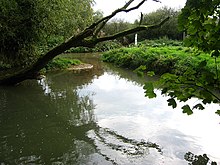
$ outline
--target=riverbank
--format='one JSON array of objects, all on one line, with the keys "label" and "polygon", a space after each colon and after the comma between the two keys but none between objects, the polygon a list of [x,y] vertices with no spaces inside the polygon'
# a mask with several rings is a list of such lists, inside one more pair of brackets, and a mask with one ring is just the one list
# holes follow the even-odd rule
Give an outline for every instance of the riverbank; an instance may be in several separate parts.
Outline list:
[{"label": "riverbank", "polygon": [[[145,66],[147,71],[154,71],[156,74],[161,75],[165,73],[171,73],[179,75],[182,75],[187,69],[192,68],[199,71],[202,68],[201,63],[205,61],[207,62],[207,65],[203,67],[203,70],[211,72],[214,74],[216,74],[215,58],[213,58],[208,54],[194,49],[181,46],[161,46],[157,47],[147,46],[139,46],[141,47],[136,47],[122,48],[113,50],[103,53],[102,58],[104,62],[109,62],[114,64],[117,66],[126,68],[131,69],[136,69],[141,66]],[[220,59],[216,60],[219,64]]]},{"label": "riverbank", "polygon": [[93,65],[84,63],[77,59],[63,58],[59,58],[61,57],[54,59],[46,65],[46,67],[40,72],[44,73],[57,70],[69,70],[74,71],[89,70],[93,68]]},{"label": "riverbank", "polygon": [[[170,97],[159,94],[161,90],[157,89],[158,97],[154,99],[147,99],[144,95],[143,85],[147,81],[149,81],[148,77],[140,78],[130,70],[120,68],[101,62],[98,54],[66,54],[61,57],[76,58],[86,63],[92,64],[94,67],[90,72],[82,72],[75,74],[71,71],[50,72],[40,81],[26,81],[15,87],[0,87],[0,116],[1,144],[11,144],[0,147],[0,163],[9,164],[21,163],[44,164],[66,164],[67,161],[73,164],[79,164],[83,162],[87,164],[123,164],[138,164],[143,165],[147,162],[153,165],[162,164],[167,164],[184,165],[192,162],[195,155],[202,161],[204,152],[213,161],[220,162],[219,151],[219,141],[220,137],[219,128],[219,118],[214,113],[215,104],[207,105],[208,111],[197,111],[194,115],[189,117],[181,113],[181,108],[174,110],[168,106],[166,101]],[[190,105],[192,105],[197,100],[193,100]],[[190,162],[187,161],[190,155]]]},{"label": "riverbank", "polygon": [[[193,106],[186,105],[182,106],[182,112],[188,114],[186,115],[191,115],[195,109],[204,110],[206,104],[215,103],[220,103],[220,72],[218,66],[220,59],[211,57],[211,55],[195,49],[181,46],[164,46],[162,45],[158,47],[144,46],[146,45],[138,47],[122,48],[114,50],[109,51],[105,53],[104,52],[102,57],[103,61],[112,63],[120,67],[122,67],[135,70],[135,72],[141,75],[148,72],[148,75],[152,76],[155,74],[160,75],[160,79],[155,83],[150,82],[146,82],[144,87],[146,96],[150,98],[153,98],[157,96],[154,86],[161,89],[161,94],[165,94],[171,97],[167,100],[169,105],[175,108],[177,107],[177,100],[184,102],[188,101],[192,98],[197,98],[202,100],[202,103],[197,103]],[[216,114],[220,115],[220,110],[216,110]]]}]

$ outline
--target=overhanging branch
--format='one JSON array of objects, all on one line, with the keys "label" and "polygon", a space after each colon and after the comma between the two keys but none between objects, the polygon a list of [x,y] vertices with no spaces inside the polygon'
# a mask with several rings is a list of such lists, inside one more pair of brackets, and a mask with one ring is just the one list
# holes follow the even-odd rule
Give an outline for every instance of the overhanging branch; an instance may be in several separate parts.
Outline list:
[{"label": "overhanging branch", "polygon": [[163,25],[163,24],[169,20],[169,17],[168,17],[161,22],[161,23],[154,25],[147,26],[143,25],[138,26],[134,28],[123,31],[110,36],[97,38],[97,43],[110,40],[113,40],[120,37],[135,33],[141,31],[153,29],[158,28]]},{"label": "overhanging branch", "polygon": [[[144,4],[147,0],[143,0],[136,5],[132,7],[129,8],[129,6],[136,0],[129,0],[124,6],[118,9],[117,9],[114,11],[109,15],[105,17],[104,17],[91,25],[86,29],[94,29],[94,36],[97,36],[99,32],[100,32],[109,20],[119,13],[124,12],[128,13],[129,12],[133,10],[136,10],[137,9]],[[161,2],[160,0],[152,0],[156,2],[158,2],[162,3]]]},{"label": "overhanging branch", "polygon": [[[129,0],[124,6],[118,9],[117,9],[114,11],[109,15],[105,17],[104,17],[91,25],[86,29],[92,29],[97,28],[98,25],[99,27],[100,23],[103,28],[105,24],[112,18],[119,13],[123,12],[127,12],[126,13],[137,9],[144,4],[147,0],[143,0],[133,7],[129,8],[129,6],[136,0]],[[153,1],[157,2],[161,2],[158,0],[153,0]]]}]

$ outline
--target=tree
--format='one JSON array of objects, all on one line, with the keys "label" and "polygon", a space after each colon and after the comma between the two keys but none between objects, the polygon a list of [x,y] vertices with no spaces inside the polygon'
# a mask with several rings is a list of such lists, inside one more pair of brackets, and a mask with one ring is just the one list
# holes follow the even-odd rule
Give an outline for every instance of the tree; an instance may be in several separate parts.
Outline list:
[{"label": "tree", "polygon": [[[159,21],[162,20],[167,17],[170,17],[169,21],[168,21],[158,29],[153,29],[148,31],[144,31],[139,33],[139,40],[152,39],[157,39],[165,36],[169,38],[169,39],[178,40],[182,39],[182,32],[178,30],[178,16],[180,13],[180,11],[171,8],[165,7],[163,7],[153,12],[145,14],[143,14],[142,24],[148,25],[153,24],[154,24]],[[139,24],[139,20],[136,20],[135,23],[137,25]]]},{"label": "tree", "polygon": [[101,10],[98,10],[93,13],[93,17],[94,21],[97,21],[103,18],[104,17],[103,13],[104,14]]},{"label": "tree", "polygon": [[[134,27],[132,23],[126,22],[120,19],[113,19],[111,22],[107,23],[105,27],[103,28],[103,32],[107,35],[112,35],[116,33],[119,33],[121,31]],[[125,37],[121,37],[117,39],[119,42],[125,45],[126,45],[134,41],[134,36],[132,35],[128,35]]]},{"label": "tree", "polygon": [[81,1],[77,0],[70,1],[64,0],[52,0],[54,1],[46,0],[34,0],[36,1],[28,0],[2,0],[0,3],[0,58],[2,63],[10,65],[13,67],[24,66],[28,65],[39,57],[39,48],[47,48],[43,45],[53,45],[51,40],[57,40],[61,37],[60,42],[63,42],[65,38],[69,38],[72,34],[72,33],[78,29],[83,30],[92,20],[92,9],[91,5],[92,1],[90,0]]},{"label": "tree", "polygon": [[[74,35],[64,42],[58,45],[44,54],[44,55],[40,56],[33,64],[24,66],[24,68],[20,69],[15,72],[8,74],[7,74],[2,77],[0,77],[0,84],[4,84],[7,85],[11,84],[15,84],[27,79],[35,78],[39,71],[41,69],[51,60],[56,56],[71,48],[72,47],[77,47],[81,46],[86,47],[92,47],[101,42],[111,40],[130,34],[135,33],[139,31],[153,29],[153,28],[157,28],[166,22],[169,18],[167,18],[158,24],[154,25],[147,26],[143,25],[140,25],[136,27],[122,31],[113,35],[101,37],[98,36],[99,33],[110,19],[114,17],[117,14],[123,12],[129,12],[138,8],[145,3],[146,0],[143,0],[133,7],[129,7],[134,3],[135,0],[129,0],[123,7],[116,10],[112,12],[112,14],[102,18],[88,26],[83,30]],[[26,1],[31,2],[30,0],[26,0],[24,4],[25,5],[26,5]],[[26,42],[25,37],[22,41],[22,42]],[[34,37],[30,37],[31,42],[33,38]],[[158,0],[154,0],[152,1],[159,2]],[[32,19],[32,16],[27,19]],[[35,14],[33,14],[34,18]],[[17,40],[14,41],[17,42]],[[6,10],[7,12],[7,7]],[[29,44],[28,47],[29,49]]]},{"label": "tree", "polygon": [[[191,107],[187,104],[182,107],[183,113],[192,114],[194,109],[204,110],[204,104],[213,103],[220,103],[220,82],[218,65],[218,61],[220,53],[220,0],[196,0],[198,1],[191,0],[187,0],[187,2],[181,13],[179,17],[179,24],[181,29],[187,33],[187,36],[185,41],[188,46],[196,47],[200,50],[205,51],[211,54],[215,59],[216,69],[212,71],[207,70],[206,67],[208,64],[206,60],[201,61],[198,65],[199,69],[189,68],[180,75],[172,74],[165,74],[161,76],[159,83],[162,89],[162,94],[167,94],[171,98],[167,100],[169,105],[176,109],[177,106],[176,99],[185,102],[193,97],[201,99],[202,103],[198,103]],[[152,84],[146,84],[145,88],[147,93],[151,96],[155,96],[153,89]],[[220,115],[220,109],[215,112]]]}]

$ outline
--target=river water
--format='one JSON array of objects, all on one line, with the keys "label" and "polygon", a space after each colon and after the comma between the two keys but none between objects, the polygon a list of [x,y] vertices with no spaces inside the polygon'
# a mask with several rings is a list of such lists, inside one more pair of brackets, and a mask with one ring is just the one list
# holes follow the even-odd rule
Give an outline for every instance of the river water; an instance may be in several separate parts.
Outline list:
[{"label": "river water", "polygon": [[[184,159],[184,155],[189,152],[199,155],[206,153],[210,159],[220,163],[220,117],[213,113],[220,107],[217,105],[208,105],[204,111],[197,110],[193,115],[187,116],[181,112],[181,103],[177,110],[167,106],[167,96],[160,96],[160,90],[157,91],[158,97],[154,99],[149,99],[144,96],[143,83],[150,80],[149,78],[142,78],[138,77],[132,72],[124,69],[120,69],[101,62],[96,54],[81,54],[77,55],[68,55],[74,58],[79,57],[82,61],[91,63],[95,66],[91,71],[76,72],[70,71],[54,72],[46,75],[46,78],[39,81],[32,80],[26,81],[15,87],[0,87],[0,165],[17,164],[21,165],[25,164],[66,165],[110,165],[114,164],[123,165],[185,165],[189,163]],[[193,99],[190,103],[197,103],[198,99]]]}]

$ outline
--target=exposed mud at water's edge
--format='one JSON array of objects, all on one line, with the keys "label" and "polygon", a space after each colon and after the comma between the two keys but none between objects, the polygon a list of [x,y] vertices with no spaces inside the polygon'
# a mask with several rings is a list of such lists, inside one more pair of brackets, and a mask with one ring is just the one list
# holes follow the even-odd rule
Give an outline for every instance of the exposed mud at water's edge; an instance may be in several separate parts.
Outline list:
[{"label": "exposed mud at water's edge", "polygon": [[93,68],[93,65],[91,64],[83,64],[85,63],[77,65],[73,65],[70,67],[66,69],[69,70],[78,71],[83,70],[88,70]]}]

